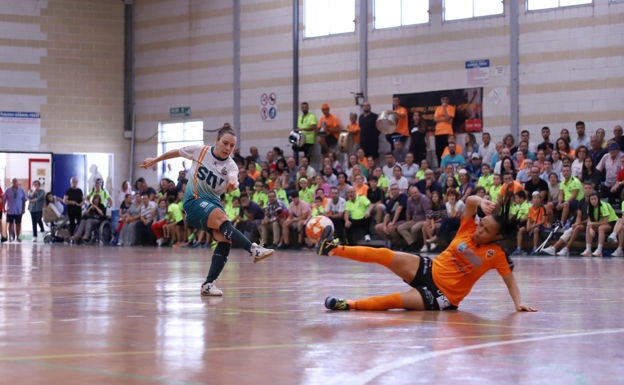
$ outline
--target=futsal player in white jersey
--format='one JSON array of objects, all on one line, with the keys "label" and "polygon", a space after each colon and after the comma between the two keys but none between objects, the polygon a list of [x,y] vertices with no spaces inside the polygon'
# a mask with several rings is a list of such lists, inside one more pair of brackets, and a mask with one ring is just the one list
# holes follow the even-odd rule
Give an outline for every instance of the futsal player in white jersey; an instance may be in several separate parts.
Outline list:
[{"label": "futsal player in white jersey", "polygon": [[207,278],[201,288],[201,294],[209,296],[220,296],[224,293],[217,288],[214,282],[223,269],[230,251],[231,243],[244,249],[250,253],[254,264],[272,255],[274,251],[252,242],[233,226],[220,203],[220,195],[239,188],[238,177],[238,167],[230,156],[236,144],[236,135],[232,128],[227,124],[218,131],[215,146],[195,145],[169,151],[156,158],[146,158],[141,167],[146,169],[161,161],[179,157],[183,157],[193,161],[192,165],[187,175],[188,179],[183,204],[188,226],[211,233],[218,243],[214,251],[211,264]]}]

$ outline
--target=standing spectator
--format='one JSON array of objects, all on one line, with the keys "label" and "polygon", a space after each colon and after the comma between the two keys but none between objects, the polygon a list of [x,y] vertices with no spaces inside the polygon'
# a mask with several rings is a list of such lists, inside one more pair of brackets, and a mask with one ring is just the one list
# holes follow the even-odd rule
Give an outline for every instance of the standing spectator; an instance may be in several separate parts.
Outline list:
[{"label": "standing spectator", "polygon": [[20,236],[21,232],[21,226],[22,216],[25,211],[25,204],[27,200],[27,196],[23,189],[19,187],[17,178],[13,178],[11,181],[11,185],[3,195],[3,204],[4,204],[7,217],[7,224],[9,236],[9,241],[14,241],[21,242]]},{"label": "standing spectator", "polygon": [[3,197],[4,193],[1,187],[0,188],[0,242],[4,242],[8,241],[4,233],[4,229],[2,225],[2,222],[3,218],[2,218],[4,211],[4,201]]},{"label": "standing spectator", "polygon": [[327,203],[325,207],[325,215],[332,220],[334,226],[335,232],[335,237],[340,239],[344,239],[344,234],[345,226],[344,215],[346,204],[346,200],[339,196],[339,192],[337,187],[332,187],[331,189],[330,198]]},{"label": "standing spectator", "polygon": [[105,202],[107,207],[112,207],[112,200],[109,194],[102,187],[103,183],[103,179],[97,179],[95,182],[94,187],[88,195],[87,200],[88,201],[90,202],[94,195],[99,195],[101,199],[102,202]]},{"label": "standing spectator", "polygon": [[75,234],[70,238],[73,242],[81,239],[84,242],[90,241],[89,240],[93,231],[99,227],[106,215],[106,208],[102,202],[100,195],[95,195],[89,206],[85,212],[78,228]]},{"label": "standing spectator", "polygon": [[365,236],[365,241],[370,241],[370,214],[372,209],[372,205],[366,196],[361,196],[356,194],[354,187],[351,186],[347,188],[347,198],[344,213],[344,219],[346,231],[347,243],[351,246],[358,245],[354,236],[356,230],[363,229]]},{"label": "standing spectator", "polygon": [[411,184],[419,170],[419,166],[414,161],[415,159],[413,153],[409,152],[405,157],[405,164],[401,165],[403,175],[407,180],[409,185]]},{"label": "standing spectator", "polygon": [[624,140],[623,129],[621,125],[616,125],[613,130],[614,137],[610,139],[607,143],[612,142],[612,141],[618,144],[618,145],[620,149],[624,148]]},{"label": "standing spectator", "polygon": [[[297,120],[297,130],[302,132],[305,137],[305,142],[300,148],[294,143],[292,147],[294,155],[293,161],[296,163],[298,158],[298,153],[303,152],[305,157],[311,157],[312,153],[312,149],[315,142],[315,138],[317,123],[315,116],[309,112],[309,104],[306,102],[302,102],[301,107],[302,115],[299,116]],[[294,169],[289,166],[289,171],[294,173]]]},{"label": "standing spectator", "polygon": [[449,155],[446,155],[442,160],[440,165],[443,169],[449,164],[453,165],[455,171],[458,165],[464,166],[466,163],[464,157],[461,155],[456,153],[456,147],[454,143],[449,143]]},{"label": "standing spectator", "polygon": [[275,191],[271,190],[268,194],[268,203],[265,210],[265,214],[264,218],[261,222],[260,229],[261,237],[264,241],[269,239],[269,231],[271,230],[273,234],[273,243],[266,247],[271,248],[279,244],[281,237],[282,221],[283,215],[288,213],[288,209],[282,201],[278,199]]},{"label": "standing spectator", "polygon": [[596,169],[602,172],[605,172],[605,180],[602,185],[601,190],[603,198],[608,198],[611,205],[615,205],[618,198],[617,191],[619,187],[617,181],[617,176],[622,167],[621,162],[622,154],[620,151],[620,147],[617,142],[611,142],[608,147],[609,153],[603,157],[596,167]]},{"label": "standing spectator", "polygon": [[139,208],[139,214],[140,216],[135,227],[135,245],[150,245],[155,243],[155,237],[151,229],[152,224],[156,214],[157,207],[156,203],[150,200],[148,195],[144,193],[145,194],[141,194],[141,204]]},{"label": "standing spectator", "polygon": [[412,124],[410,128],[410,142],[409,151],[413,154],[415,164],[420,164],[421,161],[427,157],[426,125],[419,111],[414,111],[412,115]]},{"label": "standing spectator", "polygon": [[586,148],[590,146],[590,139],[589,137],[585,135],[585,124],[583,121],[580,121],[576,122],[576,127],[577,137],[570,142],[570,147],[575,150],[580,146],[585,146]]},{"label": "standing spectator", "polygon": [[470,159],[474,154],[478,154],[479,152],[479,145],[477,144],[475,135],[471,133],[467,133],[465,136],[465,145],[462,151],[461,152],[465,159]]},{"label": "standing spectator", "polygon": [[601,139],[597,136],[590,136],[590,148],[588,154],[588,156],[592,158],[594,165],[597,165],[604,156],[604,155],[608,153],[608,149],[601,147]]},{"label": "standing spectator", "polygon": [[[167,171],[164,172],[162,178],[164,179],[168,179],[173,180],[175,176],[173,171],[172,168],[172,163],[167,163],[166,166]],[[119,204],[124,200],[123,197],[119,197],[122,198],[115,201],[120,203]],[[122,188],[122,190],[124,190],[125,191],[126,190]]]},{"label": "standing spectator", "polygon": [[361,130],[357,120],[358,120],[358,115],[355,113],[350,113],[349,115],[350,119],[350,123],[347,127],[346,129],[352,136],[354,144],[353,151],[357,151],[360,147],[360,130]]},{"label": "standing spectator", "polygon": [[364,149],[366,157],[371,156],[376,160],[379,158],[379,132],[376,127],[376,122],[378,115],[372,112],[370,103],[367,101],[362,104],[363,113],[358,117],[358,122],[360,129],[360,146]]},{"label": "standing spectator", "polygon": [[42,220],[43,208],[45,200],[45,192],[40,187],[40,182],[35,180],[32,184],[33,188],[28,193],[28,200],[29,204],[28,209],[30,211],[32,223],[33,231],[33,242],[36,242],[37,238],[37,227],[41,228],[40,229],[41,233],[44,233],[44,228]]},{"label": "standing spectator", "polygon": [[67,205],[67,212],[69,221],[70,231],[71,234],[75,234],[74,233],[81,220],[82,214],[82,206],[84,202],[84,196],[82,190],[76,186],[78,186],[78,178],[74,177],[70,179],[71,187],[66,191],[63,202]]},{"label": "standing spectator", "polygon": [[550,155],[550,154],[554,149],[554,145],[555,144],[550,141],[550,131],[549,127],[545,126],[541,129],[541,133],[543,140],[543,142],[539,145],[538,146],[538,150],[541,149],[545,150],[546,155]]},{"label": "standing spectator", "polygon": [[393,96],[393,110],[386,111],[387,113],[391,113],[397,116],[398,120],[396,127],[396,131],[392,134],[388,134],[385,136],[388,143],[392,146],[397,139],[401,141],[405,145],[409,137],[408,120],[408,113],[406,109],[401,106],[401,102],[399,96]]},{"label": "standing spectator", "polygon": [[[523,141],[527,143],[527,151],[529,152],[536,153],[537,151],[537,146],[534,142],[530,142],[530,135],[528,131],[527,130],[523,130],[520,135],[520,141],[523,142]],[[525,154],[526,156],[526,151]]]},{"label": "standing spectator", "polygon": [[430,208],[430,202],[426,195],[420,193],[420,191],[413,185],[409,190],[409,198],[407,203],[406,218],[406,222],[398,227],[398,231],[402,236],[407,244],[407,251],[417,251],[416,246],[416,238],[418,235],[422,235],[422,229],[425,224],[426,219],[426,215]]},{"label": "standing spectator", "polygon": [[492,158],[496,152],[496,145],[491,143],[491,137],[489,133],[482,133],[482,140],[483,144],[479,147],[478,152],[481,158],[483,163],[491,164]]},{"label": "standing spectator", "polygon": [[434,115],[434,122],[436,123],[435,130],[435,139],[436,153],[439,163],[441,160],[443,151],[448,145],[448,136],[453,134],[452,122],[455,115],[455,108],[449,104],[449,98],[446,94],[441,97],[441,106],[436,108]]},{"label": "standing spectator", "polygon": [[398,227],[405,222],[406,216],[407,195],[400,193],[398,184],[391,184],[389,191],[389,197],[386,202],[386,212],[383,223],[379,223],[374,227],[379,236],[386,241],[387,249],[391,246],[393,241],[395,242],[399,240]]},{"label": "standing spectator", "polygon": [[341,131],[341,126],[338,119],[330,113],[330,108],[328,104],[323,104],[321,109],[323,114],[320,119],[318,124],[319,132],[318,142],[321,146],[321,150],[322,154],[326,154],[330,149],[335,147],[337,143],[338,137]]}]

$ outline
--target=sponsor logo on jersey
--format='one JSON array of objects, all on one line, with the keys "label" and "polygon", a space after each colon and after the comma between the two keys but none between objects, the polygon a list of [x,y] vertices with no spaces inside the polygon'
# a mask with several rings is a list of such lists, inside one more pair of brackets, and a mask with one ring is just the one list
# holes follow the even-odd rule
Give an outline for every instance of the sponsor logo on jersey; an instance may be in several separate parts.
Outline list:
[{"label": "sponsor logo on jersey", "polygon": [[493,249],[489,249],[486,254],[486,257],[489,259],[493,257],[494,255],[494,251]]},{"label": "sponsor logo on jersey", "polygon": [[227,171],[226,167],[223,167],[221,170],[221,174],[223,175],[227,175]]},{"label": "sponsor logo on jersey", "polygon": [[207,184],[213,189],[216,189],[217,185],[220,186],[226,181],[224,179],[216,175],[205,167],[201,165],[198,170],[197,177],[199,180],[203,181]]}]

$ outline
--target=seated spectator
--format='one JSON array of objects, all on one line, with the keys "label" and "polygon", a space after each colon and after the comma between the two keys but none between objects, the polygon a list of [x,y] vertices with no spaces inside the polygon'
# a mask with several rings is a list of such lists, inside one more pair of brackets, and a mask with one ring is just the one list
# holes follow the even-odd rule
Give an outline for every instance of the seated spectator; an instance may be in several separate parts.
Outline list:
[{"label": "seated spectator", "polygon": [[166,224],[166,220],[167,210],[168,205],[167,198],[161,197],[158,202],[158,204],[155,212],[155,216],[151,226],[152,233],[153,233],[156,239],[156,243],[159,247],[164,243],[163,234],[163,228]]},{"label": "seated spectator", "polygon": [[[523,141],[527,143],[528,147],[527,146],[528,151],[534,153],[534,155],[537,151],[537,145],[534,143],[530,141],[530,134],[527,130],[523,130],[520,135],[520,139],[521,143]],[[531,159],[534,160],[536,159]]]},{"label": "seated spectator", "polygon": [[590,144],[591,146],[588,151],[588,156],[591,157],[596,166],[600,161],[608,152],[606,148],[606,142],[602,146],[601,139],[597,136],[590,136]]},{"label": "seated spectator", "polygon": [[516,168],[513,161],[512,161],[510,157],[505,157],[501,159],[501,165],[499,174],[503,175],[503,174],[507,173],[511,175],[513,180],[514,179],[515,179],[517,175]]},{"label": "seated spectator", "polygon": [[[582,168],[580,179],[583,183],[589,181],[594,185],[594,190],[599,191],[602,176],[600,172],[596,168],[592,158],[590,157],[586,157],[583,163],[583,170]],[[622,158],[622,164],[624,169],[624,158]],[[618,185],[620,181],[619,174],[618,175]],[[624,173],[622,177],[624,180]]]},{"label": "seated spectator", "polygon": [[[147,195],[150,201],[154,200],[156,196],[156,192],[153,188],[148,186],[143,177],[137,179],[135,183],[135,187],[137,188],[137,193],[140,197],[143,193]],[[186,178],[179,179],[177,189],[181,190],[183,186],[188,182]],[[180,171],[179,176],[186,175],[187,174],[183,171]],[[104,200],[104,197],[101,198]]]},{"label": "seated spectator", "polygon": [[530,179],[525,183],[524,188],[527,193],[527,195],[532,197],[534,192],[538,192],[540,195],[540,202],[547,202],[548,198],[548,183],[539,177],[539,167],[532,166],[529,173]]},{"label": "seated spectator", "polygon": [[359,175],[363,177],[364,179],[364,183],[367,183],[367,180],[364,176],[361,170],[361,169],[362,168],[356,167],[352,170],[352,173],[348,180],[351,185],[355,184],[355,178]]},{"label": "seated spectator", "polygon": [[533,161],[537,160],[536,156],[534,152],[529,151],[529,145],[527,141],[521,141],[519,144],[518,150],[514,156],[514,157],[518,155],[519,151],[521,153],[525,159],[529,159]]},{"label": "seated spectator", "polygon": [[[93,190],[89,193],[87,197],[87,201],[90,202],[92,199],[94,195],[99,195],[101,199],[101,201],[106,203],[106,207],[112,207],[113,203],[109,193],[102,188],[103,183],[103,179],[97,179],[95,182]],[[154,190],[154,194],[155,196],[155,192]],[[147,186],[146,183],[145,186]]]},{"label": "seated spectator", "polygon": [[269,169],[263,168],[260,172],[260,176],[258,180],[259,181],[264,184],[268,184],[268,183],[270,180],[270,171]]},{"label": "seated spectator", "polygon": [[270,191],[271,190],[274,189],[274,185],[276,180],[278,179],[278,175],[276,170],[271,170],[269,173],[269,179],[265,182],[268,186]]},{"label": "seated spectator", "polygon": [[497,142],[495,146],[495,152],[492,156],[491,160],[489,163],[492,168],[494,168],[499,160],[500,157],[502,157],[502,152],[504,148],[503,143],[501,142]]},{"label": "seated spectator", "polygon": [[479,155],[479,146],[477,143],[475,135],[471,133],[467,133],[466,135],[465,133],[465,147],[460,152],[465,159],[468,160],[472,158],[475,154]]},{"label": "seated spectator", "polygon": [[244,168],[239,168],[238,175],[239,189],[242,193],[243,192],[245,191],[247,186],[254,187],[255,183],[254,179],[249,176],[248,175],[247,170]]},{"label": "seated spectator", "polygon": [[394,166],[393,173],[393,177],[389,180],[390,185],[395,184],[399,185],[399,190],[401,194],[405,194],[409,185],[407,179],[403,176],[402,171],[402,167],[398,164]]},{"label": "seated spectator", "polygon": [[396,160],[393,153],[389,152],[385,154],[386,166],[384,166],[382,170],[384,175],[389,179],[393,178],[394,173],[393,169],[396,164]]},{"label": "seated spectator", "polygon": [[349,186],[347,182],[348,177],[347,177],[346,173],[342,172],[338,174],[338,185],[337,187],[339,192],[339,196],[344,199],[348,198],[347,197],[347,190]]},{"label": "seated spectator", "polygon": [[[183,229],[184,231],[184,216],[179,203],[180,203],[179,198],[182,194],[178,193],[178,197],[169,196],[167,199],[168,205],[167,207],[166,222],[162,229],[163,231],[163,241],[157,245],[160,246],[166,242],[170,242],[171,245],[175,246],[179,246],[181,245],[180,241],[184,239]],[[226,202],[225,196],[221,199],[225,205],[226,214],[230,215],[228,209],[235,201],[238,202],[238,197],[233,197],[231,203]],[[229,219],[233,220],[237,217],[235,215]]]},{"label": "seated spectator", "polygon": [[608,198],[610,204],[615,205],[617,200],[620,196],[617,191],[622,191],[621,188],[624,184],[618,182],[618,176],[619,172],[623,167],[621,160],[623,156],[617,143],[611,142],[608,146],[609,153],[603,157],[596,167],[597,170],[605,173],[604,181],[601,186],[602,198]]},{"label": "seated spectator", "polygon": [[325,154],[336,146],[340,132],[342,131],[342,127],[336,117],[330,113],[330,108],[327,104],[323,104],[321,108],[323,114],[319,120],[318,125],[319,131],[318,142],[321,146],[321,150],[322,154]]},{"label": "seated spectator", "polygon": [[524,162],[524,167],[517,173],[516,180],[521,183],[523,184],[527,182],[529,180],[531,171],[530,171],[533,165],[532,161],[530,159],[526,159]]},{"label": "seated spectator", "polygon": [[552,172],[549,177],[548,185],[549,187],[548,197],[548,201],[549,203],[558,200],[560,189],[560,179],[556,173]]},{"label": "seated spectator", "polygon": [[362,166],[358,162],[357,155],[353,154],[350,154],[348,158],[348,165],[347,163],[346,173],[349,178],[351,178],[353,171],[353,169],[358,168],[361,172],[361,168]]},{"label": "seated spectator", "polygon": [[571,225],[569,222],[569,214],[577,212],[578,203],[584,196],[581,182],[576,178],[571,175],[570,167],[566,166],[562,168],[562,174],[564,179],[560,184],[560,192],[557,200],[550,203],[546,206],[551,225],[553,224],[555,219],[555,213],[560,214],[561,218],[557,225],[565,228],[565,230],[569,229]]},{"label": "seated spectator", "polygon": [[420,251],[424,253],[428,252],[430,247],[434,250],[437,246],[435,243],[431,244],[426,241],[434,237],[435,232],[440,226],[443,219],[447,217],[447,211],[446,206],[442,200],[441,195],[438,191],[432,191],[429,210],[427,212],[426,220],[423,226],[422,231],[423,240],[424,244]]},{"label": "seated spectator", "polygon": [[264,241],[269,239],[269,232],[272,231],[273,235],[273,242],[268,247],[275,247],[280,243],[282,226],[285,219],[284,215],[288,216],[288,208],[277,196],[275,191],[271,190],[268,194],[268,203],[265,209],[265,216],[261,222],[260,229],[261,237]]},{"label": "seated spectator", "polygon": [[481,186],[478,186],[475,191],[475,195],[479,196],[481,198],[485,198],[486,194],[487,196],[485,188]]},{"label": "seated spectator", "polygon": [[290,241],[290,233],[291,227],[298,235],[298,243],[294,248],[300,248],[303,243],[303,240],[305,225],[311,214],[311,208],[307,203],[300,199],[299,194],[296,190],[291,194],[292,202],[289,208],[289,214],[282,224],[282,242],[278,245],[277,249],[287,249],[291,248]]},{"label": "seated spectator", "polygon": [[464,166],[466,163],[464,157],[456,152],[456,145],[453,143],[449,143],[449,154],[443,157],[441,163],[441,167],[444,168],[449,164],[453,165],[456,170],[458,165]]},{"label": "seated spectator", "polygon": [[368,185],[364,183],[364,177],[361,175],[356,175],[355,180],[355,184],[352,186],[355,188],[356,194],[362,196],[367,197],[369,187]]},{"label": "seated spectator", "polygon": [[384,192],[384,196],[387,195],[389,184],[389,180],[386,176],[382,171],[382,167],[380,166],[376,166],[373,171],[373,175],[377,177],[378,179],[378,187]]},{"label": "seated spectator", "polygon": [[324,176],[321,174],[317,174],[314,178],[314,184],[310,187],[315,191],[319,188],[320,188],[324,191],[325,195],[325,196],[329,196],[331,187],[324,179]]},{"label": "seated spectator", "polygon": [[471,179],[466,170],[460,170],[458,175],[459,175],[460,184],[459,187],[460,199],[465,203],[469,196],[474,195],[475,186]]},{"label": "seated spectator", "polygon": [[[43,211],[43,221],[53,227],[55,221],[61,218],[63,214],[65,208],[62,203],[62,199],[54,196],[52,192],[45,193],[45,199]],[[0,196],[2,195],[0,192]]]},{"label": "seated spectator", "polygon": [[555,144],[550,141],[550,131],[549,127],[545,126],[541,129],[541,134],[543,139],[542,143],[538,145],[537,150],[541,149],[545,151],[546,156],[550,156],[551,153],[554,149],[554,145]]},{"label": "seated spectator", "polygon": [[[506,158],[510,158],[510,153],[509,149],[505,148],[504,147],[501,151],[499,156],[495,155],[496,161],[493,167],[494,167],[494,174],[499,174],[501,173],[502,165],[502,160]],[[515,166],[514,164],[514,168],[515,170]]]},{"label": "seated spectator", "polygon": [[539,167],[540,173],[544,171],[544,162],[546,159],[545,151],[543,150],[538,150],[536,157],[538,159],[533,162],[533,166]]},{"label": "seated spectator", "polygon": [[[253,196],[248,195],[248,198],[251,198],[251,201],[257,204],[263,209],[268,201],[268,186],[260,181],[256,181],[254,188]],[[241,200],[241,206],[243,203]]]},{"label": "seated spectator", "polygon": [[458,155],[463,153],[463,147],[460,145],[456,143],[456,136],[454,135],[449,135],[448,138],[448,144],[443,150],[441,158],[443,159],[445,156],[450,154],[450,145],[451,143],[455,144],[455,151]]},{"label": "seated spectator", "polygon": [[487,190],[487,195],[489,196],[491,201],[496,202],[498,202],[500,194],[500,192],[502,189],[502,183],[503,181],[501,176],[497,174],[496,173],[493,177],[492,181],[493,181],[492,185],[488,191]]},{"label": "seated spectator", "polygon": [[368,163],[365,154],[364,150],[360,148],[358,148],[356,152],[357,162],[361,165],[362,171],[365,175],[366,176],[368,175],[368,171],[367,166]]},{"label": "seated spectator", "polygon": [[308,178],[305,166],[300,166],[299,169],[299,171],[297,175],[296,184],[297,188],[296,186],[297,191],[300,191],[301,189],[300,183],[301,179],[306,179],[307,182]]},{"label": "seated spectator", "polygon": [[396,184],[391,184],[388,198],[385,204],[386,208],[386,213],[383,222],[376,225],[375,230],[382,239],[386,241],[387,248],[391,248],[393,241],[396,246],[396,243],[399,239],[398,227],[405,222],[406,216],[407,195],[400,193],[399,186]]},{"label": "seated spectator", "polygon": [[419,171],[415,174],[414,181],[415,182],[419,181],[425,178],[425,172],[430,169],[430,165],[427,159],[422,159],[420,163]]},{"label": "seated spectator", "polygon": [[418,237],[422,235],[422,229],[425,224],[427,212],[430,210],[430,202],[426,195],[420,193],[420,191],[414,186],[409,187],[409,198],[407,202],[406,217],[406,222],[400,225],[397,229],[407,244],[405,251],[412,252],[418,251],[417,250],[416,242]]},{"label": "seated spectator", "polygon": [[452,177],[456,179],[458,182],[458,174],[456,174],[453,165],[448,165],[444,168],[444,172],[440,174],[439,180],[438,181],[442,184],[444,185],[448,177]]},{"label": "seated spectator", "polygon": [[571,158],[575,158],[575,150],[573,150],[570,146],[569,141],[566,140],[562,138],[558,138],[556,142],[556,148],[561,156],[562,157],[567,156]]},{"label": "seated spectator", "polygon": [[517,181],[513,180],[511,173],[503,173],[503,184],[501,189],[499,193],[498,202],[502,207],[503,201],[506,197],[509,190],[513,194],[519,191],[523,191],[524,189],[521,183]]},{"label": "seated spectator", "polygon": [[[519,221],[519,229],[526,227],[528,219],[528,216],[531,205],[528,203],[526,194],[527,193],[523,190],[516,192],[513,196],[514,202],[510,208],[510,216],[513,217],[515,216]],[[517,238],[519,243],[516,249],[512,254],[514,255],[518,255],[522,254],[522,250],[521,246],[522,242],[522,238]]]},{"label": "seated spectator", "polygon": [[453,234],[455,232],[459,229],[461,218],[465,209],[465,203],[459,199],[459,193],[455,189],[449,188],[446,192],[446,196],[448,200],[446,204],[447,217],[443,219],[438,230],[434,236],[425,241],[429,246],[429,250],[432,251],[437,248],[438,238],[445,240],[449,245]]},{"label": "seated spectator", "polygon": [[246,194],[241,194],[240,198],[240,208],[238,229],[244,234],[246,238],[251,239],[264,218],[264,211],[260,205],[250,200]]},{"label": "seated spectator", "polygon": [[[618,219],[612,206],[606,202],[601,201],[600,198],[599,193],[594,191],[590,195],[588,209],[588,222],[586,232],[586,249],[581,255],[584,257],[603,257],[603,246],[607,236],[613,229]],[[592,254],[591,249],[592,241],[598,234],[598,242],[597,247]]]},{"label": "seated spectator", "polygon": [[[178,177],[176,187],[179,191],[181,188],[182,182],[186,183],[187,181],[186,174],[186,170],[182,170],[178,172]],[[142,184],[146,182],[143,178],[139,178],[135,183],[135,192],[136,194],[140,194],[142,190]]]},{"label": "seated spectator", "polygon": [[577,121],[575,126],[576,126],[577,137],[570,141],[570,147],[578,152],[578,148],[581,146],[588,147],[590,146],[590,138],[585,135],[585,123],[581,121]]},{"label": "seated spectator", "polygon": [[[325,214],[324,213],[324,209],[323,200],[324,198],[320,196],[315,196],[313,204],[311,206],[311,218]],[[322,191],[322,189],[318,191]]]},{"label": "seated spectator", "polygon": [[275,182],[274,186],[274,190],[278,199],[283,202],[286,207],[289,207],[290,203],[288,199],[286,190],[283,189],[281,181],[279,179]]},{"label": "seated spectator", "polygon": [[[334,174],[333,170],[330,165],[325,165],[323,168],[322,177],[324,181],[328,184],[330,188],[332,187],[336,187],[338,184],[338,180],[336,174]],[[329,192],[327,190],[328,194],[329,196]]]},{"label": "seated spectator", "polygon": [[618,243],[618,248],[610,255],[613,257],[620,257],[624,256],[624,218],[617,219],[617,221],[610,236],[608,237],[607,241],[613,243]]},{"label": "seated spectator", "polygon": [[473,153],[472,157],[468,159],[468,163],[467,163],[465,168],[469,175],[472,181],[477,181],[482,173],[482,167],[483,165],[481,161],[480,155],[477,153]]},{"label": "seated spectator", "polygon": [[396,162],[401,164],[405,162],[405,156],[407,155],[408,151],[408,147],[406,147],[400,139],[395,139],[393,143],[393,151],[392,153],[396,161]]},{"label": "seated spectator", "polygon": [[260,171],[257,169],[256,164],[253,160],[254,159],[248,159],[247,162],[246,171],[247,169],[247,175],[255,181],[260,177]]},{"label": "seated spectator", "polygon": [[576,148],[576,156],[577,158],[573,161],[571,165],[572,175],[578,178],[581,178],[582,171],[585,159],[588,157],[588,150],[586,146],[581,145]]},{"label": "seated spectator", "polygon": [[315,190],[308,186],[308,182],[306,178],[301,178],[299,181],[300,184],[299,197],[310,206],[313,202]]},{"label": "seated spectator", "polygon": [[[336,159],[336,154],[331,151],[327,153],[327,158],[329,158],[329,163],[332,168],[332,170],[335,175],[339,172],[343,171],[343,167],[341,163]],[[325,162],[324,160],[324,164],[325,166]]]},{"label": "seated spectator", "polygon": [[370,202],[371,206],[371,212],[374,211],[375,213],[376,223],[381,223],[383,215],[385,209],[384,200],[385,194],[383,190],[378,187],[378,179],[374,174],[369,180],[369,188],[367,192],[367,197]]},{"label": "seated spectator", "polygon": [[443,189],[442,186],[439,182],[435,180],[435,176],[433,170],[427,169],[424,174],[424,178],[415,183],[414,186],[416,186],[422,194],[426,195],[430,200],[432,192],[437,192],[441,197]]},{"label": "seated spectator", "polygon": [[321,188],[316,188],[315,191],[315,201],[317,197],[321,197],[321,203],[322,207],[318,210],[320,210],[320,214],[314,215],[312,216],[318,216],[316,215],[324,214],[324,208],[327,204],[329,200],[329,198],[325,196],[324,190]]},{"label": "seated spectator", "polygon": [[547,182],[549,182],[550,178],[550,174],[553,173],[556,175],[557,179],[560,179],[560,174],[554,171],[552,167],[552,162],[550,158],[544,159],[544,163],[543,167],[542,172],[539,177]]},{"label": "seated spectator", "polygon": [[489,194],[490,189],[493,184],[493,174],[491,174],[491,168],[489,164],[485,163],[484,163],[481,168],[481,175],[478,179],[476,185],[484,188],[487,194]]},{"label": "seated spectator", "polygon": [[143,246],[147,245],[151,245],[155,243],[155,237],[151,229],[152,224],[156,216],[157,206],[155,202],[149,200],[148,194],[141,194],[141,204],[139,208],[140,211],[138,220],[135,227],[135,244]]},{"label": "seated spectator", "polygon": [[93,231],[97,229],[106,216],[106,208],[102,203],[100,195],[94,195],[90,205],[84,213],[79,226],[75,234],[69,240],[75,241],[82,239],[83,242],[87,242],[90,238]]},{"label": "seated spectator", "polygon": [[511,134],[507,134],[503,137],[503,141],[504,148],[509,150],[509,156],[513,156],[517,151],[518,148],[515,145],[515,139]]},{"label": "seated spectator", "polygon": [[405,157],[405,164],[401,165],[403,175],[407,180],[409,185],[414,181],[416,175],[419,170],[419,166],[414,163],[414,156],[410,151]]},{"label": "seated spectator", "polygon": [[367,175],[370,176],[373,174],[373,171],[376,165],[375,159],[371,156],[370,156],[368,157],[367,158]]},{"label": "seated spectator", "polygon": [[561,159],[561,155],[559,151],[553,151],[551,154],[550,158],[551,160],[552,170],[555,172],[559,175],[561,175],[561,171],[563,164]]},{"label": "seated spectator", "polygon": [[345,199],[339,196],[339,192],[337,187],[331,187],[331,193],[330,198],[327,203],[325,207],[325,215],[332,220],[334,227],[334,237],[344,241],[345,219],[345,215],[344,215],[346,203]]},{"label": "seated spectator", "polygon": [[519,231],[517,237],[517,249],[521,249],[524,234],[528,234],[528,236],[533,238],[533,247],[530,254],[532,255],[536,255],[540,240],[540,232],[544,229],[547,219],[545,208],[542,204],[542,200],[540,192],[536,191],[532,193],[532,204],[528,212],[528,218],[525,226],[519,228]]},{"label": "seated spectator", "polygon": [[278,174],[279,176],[284,170],[288,169],[286,161],[284,158],[278,158],[275,163],[275,170]]}]

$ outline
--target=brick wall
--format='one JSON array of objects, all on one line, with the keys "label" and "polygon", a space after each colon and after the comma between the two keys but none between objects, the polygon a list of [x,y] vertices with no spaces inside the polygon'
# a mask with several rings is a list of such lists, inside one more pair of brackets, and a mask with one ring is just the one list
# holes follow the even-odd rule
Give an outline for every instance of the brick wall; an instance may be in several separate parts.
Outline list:
[{"label": "brick wall", "polygon": [[124,6],[119,0],[3,0],[0,10],[0,46],[4,53],[0,57],[0,109],[11,111],[28,111],[41,112],[41,141],[40,150],[58,153],[91,152],[113,153],[115,158],[115,184],[119,184],[128,174],[129,142],[123,138],[123,88]]}]

